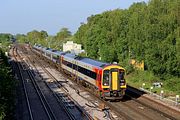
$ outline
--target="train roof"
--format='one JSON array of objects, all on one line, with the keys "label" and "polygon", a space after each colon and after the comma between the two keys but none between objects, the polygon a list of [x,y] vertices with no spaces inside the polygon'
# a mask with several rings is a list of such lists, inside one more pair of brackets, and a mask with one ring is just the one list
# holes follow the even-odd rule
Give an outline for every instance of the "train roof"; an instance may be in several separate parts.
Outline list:
[{"label": "train roof", "polygon": [[65,52],[55,50],[55,52],[53,49],[52,54],[56,55],[60,55],[59,56],[63,54]]},{"label": "train roof", "polygon": [[45,52],[49,52],[50,54],[59,55],[59,56],[63,54],[64,52],[56,50],[50,48],[44,47],[40,45],[34,45],[33,47],[37,49],[39,49]]},{"label": "train roof", "polygon": [[108,63],[103,62],[95,60],[88,58],[82,58],[81,60],[81,57],[79,61],[84,62],[82,63],[87,63],[94,66],[103,67],[106,65],[108,65]]},{"label": "train roof", "polygon": [[38,48],[43,47],[39,45],[34,45],[33,47]]},{"label": "train roof", "polygon": [[59,56],[63,54],[64,52],[56,50],[49,48],[45,48],[44,51],[54,55],[59,55]]},{"label": "train roof", "polygon": [[76,55],[71,53],[65,53],[63,56],[66,58],[73,60],[76,58]]},{"label": "train roof", "polygon": [[42,47],[42,49],[44,52],[47,51],[47,47]]},{"label": "train roof", "polygon": [[46,51],[51,52],[52,52],[52,49],[50,48],[46,48]]},{"label": "train roof", "polygon": [[109,63],[107,63],[99,61],[84,57],[81,57],[74,54],[73,54],[68,53],[63,56],[66,58],[70,58],[72,60],[77,60],[79,62],[91,65],[92,66],[101,68],[105,66],[105,65],[109,65]]},{"label": "train roof", "polygon": [[40,50],[44,48],[40,45],[34,45],[33,47]]}]

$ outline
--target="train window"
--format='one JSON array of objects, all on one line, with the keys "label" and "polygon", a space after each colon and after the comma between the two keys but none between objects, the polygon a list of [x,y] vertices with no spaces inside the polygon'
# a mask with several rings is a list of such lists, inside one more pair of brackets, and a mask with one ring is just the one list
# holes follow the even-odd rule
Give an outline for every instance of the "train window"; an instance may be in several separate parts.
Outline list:
[{"label": "train window", "polygon": [[125,85],[125,84],[124,73],[125,75],[124,71],[119,71],[119,75],[120,85]]},{"label": "train window", "polygon": [[97,75],[95,72],[92,72],[91,75],[93,79],[96,79]]},{"label": "train window", "polygon": [[73,65],[72,63],[72,68],[75,69],[76,68],[74,63]]},{"label": "train window", "polygon": [[124,72],[123,71],[119,71],[119,80],[124,80]]},{"label": "train window", "polygon": [[96,73],[82,67],[78,66],[77,65],[78,69],[78,73],[79,72],[85,75],[94,79],[96,79],[96,75],[97,77]]},{"label": "train window", "polygon": [[108,70],[104,70],[103,77],[103,85],[105,86],[109,86],[109,77],[110,71]]},{"label": "train window", "polygon": [[67,66],[71,68],[72,68],[72,63],[68,62],[67,61]]},{"label": "train window", "polygon": [[59,56],[53,55],[53,59],[58,60],[59,58]]},{"label": "train window", "polygon": [[75,64],[73,64],[67,61],[63,60],[62,63],[67,66],[72,68],[85,75],[94,79],[96,79],[97,75],[96,73],[87,69],[82,67]]}]

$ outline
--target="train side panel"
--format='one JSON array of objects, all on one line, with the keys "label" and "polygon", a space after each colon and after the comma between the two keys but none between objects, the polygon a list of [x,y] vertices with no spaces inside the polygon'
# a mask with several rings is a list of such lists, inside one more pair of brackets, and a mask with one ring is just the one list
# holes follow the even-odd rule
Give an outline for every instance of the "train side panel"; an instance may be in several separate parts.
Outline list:
[{"label": "train side panel", "polygon": [[40,53],[45,57],[48,59],[57,66],[58,66],[59,71],[61,69],[65,71],[81,83],[85,83],[86,85],[90,86],[93,91],[95,90],[100,96],[106,99],[122,99],[123,95],[124,96],[126,88],[126,82],[124,78],[125,69],[117,65],[114,65],[105,63],[87,58],[80,58],[73,54],[65,53],[61,53],[63,52],[58,53],[51,51],[50,51],[45,48],[41,48],[41,50],[34,49],[38,52],[41,51]]}]

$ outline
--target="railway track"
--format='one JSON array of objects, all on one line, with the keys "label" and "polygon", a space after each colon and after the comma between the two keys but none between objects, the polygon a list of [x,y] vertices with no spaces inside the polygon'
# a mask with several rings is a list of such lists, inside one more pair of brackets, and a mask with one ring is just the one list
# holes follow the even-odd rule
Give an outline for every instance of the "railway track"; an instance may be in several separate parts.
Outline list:
[{"label": "railway track", "polygon": [[[57,120],[56,116],[54,115],[54,111],[52,111],[51,105],[49,103],[47,99],[37,83],[37,82],[34,77],[32,70],[30,70],[29,65],[22,60],[21,56],[17,53],[17,49],[15,48],[14,47],[14,51],[16,51],[15,55],[15,59],[19,61],[17,64],[17,67],[19,71],[20,75],[20,77],[22,81],[24,92],[26,98],[27,108],[28,106],[28,111],[29,115],[26,114],[26,117],[23,119],[28,119],[26,118],[33,120],[42,119],[53,120]],[[70,119],[67,117],[65,117],[65,119]],[[24,78],[25,75],[28,78]],[[22,63],[19,63],[20,62]],[[27,117],[28,116],[30,117]]]},{"label": "railway track", "polygon": [[14,47],[13,46],[12,53],[14,58],[17,63],[13,62],[12,65],[12,66],[15,71],[16,67],[18,70],[15,72],[17,72],[16,75],[19,74],[19,77],[22,82],[23,89],[25,96],[27,106],[29,115],[29,119],[32,120],[34,119],[32,113],[32,109],[31,108],[29,99],[26,86],[25,83],[25,81],[23,80],[25,80],[22,73],[21,68],[22,67],[19,63],[18,61],[19,61],[17,57],[17,53],[16,55],[17,51],[18,50]]},{"label": "railway track", "polygon": [[[128,89],[126,93],[126,99],[131,99],[134,104],[137,104],[137,106],[143,106],[143,110],[148,108],[149,109],[156,112],[157,114],[158,112],[161,116],[162,119],[164,117],[166,119],[175,120],[179,118],[180,120],[180,112],[177,111],[173,109],[168,106],[162,105],[162,104],[155,101],[151,99],[149,99],[146,97],[142,96],[143,94],[147,94],[143,92],[138,90],[137,89],[130,86],[128,86]],[[152,118],[156,117],[158,116],[151,115],[149,115],[153,117]],[[136,96],[141,96],[140,99],[136,99],[139,98]],[[141,108],[142,110],[142,107]]]},{"label": "railway track", "polygon": [[[30,59],[28,55],[27,56],[27,60],[28,58],[27,62],[33,66],[30,67],[34,68],[33,71],[39,71],[38,69],[42,68],[40,69],[45,72],[52,81],[53,79],[53,82],[48,80],[45,80],[44,82],[49,89],[53,94],[57,101],[58,101],[65,111],[70,119],[73,120],[88,120],[93,119],[87,112],[82,109],[78,103],[74,100],[73,99],[73,98],[68,95],[68,92],[66,88],[64,87],[63,86],[60,82],[60,81],[57,80],[46,68],[46,66],[45,66],[38,61],[34,61],[38,58],[34,57],[36,58],[31,57]],[[54,89],[58,89],[58,93],[57,90],[55,92]],[[31,54],[31,53],[26,52],[26,54]],[[41,67],[40,68],[36,67],[37,65]]]},{"label": "railway track", "polygon": [[[80,118],[76,118],[76,116],[72,114],[71,110],[73,109],[71,108],[72,109],[68,109],[68,106],[72,107],[71,106],[76,107],[75,109],[77,109],[76,112],[80,112],[82,119],[92,119],[87,112],[83,110],[80,106],[72,97],[68,95],[68,90],[64,87],[63,87],[62,83],[55,78],[41,63],[42,66],[42,69],[51,77],[58,86],[58,88],[62,89],[62,92],[65,93],[66,93],[64,97],[64,95],[60,95],[61,101],[64,101],[65,104],[62,105],[64,105],[64,109],[65,109],[69,116],[75,120],[79,119]],[[51,88],[50,85],[49,87]]]},{"label": "railway track", "polygon": [[[97,98],[95,99],[99,99],[98,101],[101,101],[98,103],[103,103],[107,106],[111,108],[112,112],[113,110],[119,118],[124,119],[132,120],[137,119],[154,120],[152,119],[164,120],[162,119],[175,120],[179,118],[177,116],[169,115],[169,114],[151,106],[140,100],[137,99],[141,98],[141,95],[135,95],[134,97],[134,93],[132,90],[129,95],[127,91],[127,93],[125,97],[126,98],[121,101],[117,102],[112,102],[101,100],[99,97],[92,95]],[[73,85],[74,89],[78,90],[80,90],[76,88],[78,88],[82,89],[87,90],[85,87],[85,89],[77,85],[77,87]],[[43,66],[45,67],[43,68],[46,69],[47,66]],[[113,117],[109,119],[114,119]],[[59,85],[62,86],[64,85]],[[67,77],[66,75],[65,77]],[[154,104],[153,102],[152,104]]]},{"label": "railway track", "polygon": [[[20,78],[22,81],[23,88],[27,104],[29,115],[29,119],[33,120],[38,119],[43,119],[56,120],[56,119],[53,114],[50,110],[50,107],[46,101],[45,103],[46,99],[43,96],[42,92],[38,89],[38,85],[35,83],[32,75],[28,69],[26,63],[22,62],[22,60],[18,53],[16,48],[14,48],[15,53],[14,54],[16,60],[18,61],[17,66],[19,72]],[[41,108],[41,110],[37,110],[40,112],[38,114],[34,114],[36,113],[32,111],[37,108]],[[35,97],[39,99],[39,100],[32,98]],[[39,117],[42,115],[44,117]],[[32,93],[36,93],[37,94],[32,94]],[[23,76],[27,76],[26,78]]]}]

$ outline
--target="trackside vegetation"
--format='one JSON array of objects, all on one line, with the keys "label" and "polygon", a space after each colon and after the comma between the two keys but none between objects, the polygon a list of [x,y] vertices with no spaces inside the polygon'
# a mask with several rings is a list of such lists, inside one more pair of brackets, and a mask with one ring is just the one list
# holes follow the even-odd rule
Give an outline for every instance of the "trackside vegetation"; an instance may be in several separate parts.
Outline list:
[{"label": "trackside vegetation", "polygon": [[11,40],[12,35],[8,34],[0,34],[0,41],[1,45],[0,50],[0,120],[8,120],[13,119],[14,114],[15,102],[15,82],[12,75],[11,69],[8,63],[8,59],[5,55],[5,50],[7,50],[10,43],[10,38]]}]

